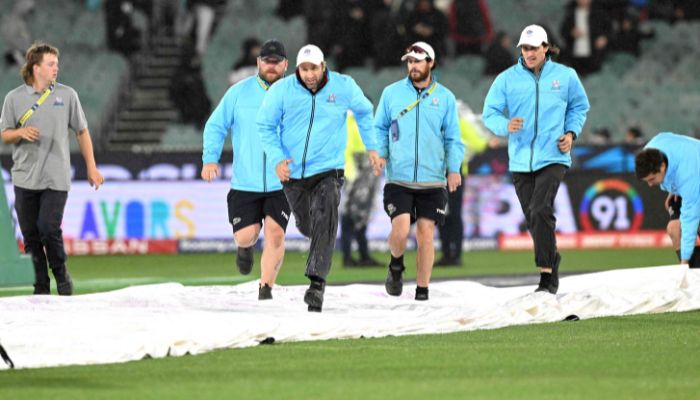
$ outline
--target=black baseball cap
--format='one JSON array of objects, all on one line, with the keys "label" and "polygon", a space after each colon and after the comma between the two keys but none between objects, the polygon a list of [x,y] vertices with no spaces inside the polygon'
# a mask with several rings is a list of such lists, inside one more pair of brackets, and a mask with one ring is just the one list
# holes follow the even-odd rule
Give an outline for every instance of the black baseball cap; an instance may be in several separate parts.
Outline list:
[{"label": "black baseball cap", "polygon": [[287,58],[285,49],[282,43],[275,39],[272,39],[265,42],[262,46],[260,52],[260,58],[275,57],[279,59],[285,59]]}]

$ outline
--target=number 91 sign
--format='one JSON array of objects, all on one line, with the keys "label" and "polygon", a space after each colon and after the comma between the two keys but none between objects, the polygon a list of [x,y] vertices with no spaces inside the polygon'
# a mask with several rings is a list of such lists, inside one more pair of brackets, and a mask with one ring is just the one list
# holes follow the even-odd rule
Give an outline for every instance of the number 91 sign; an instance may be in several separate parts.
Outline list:
[{"label": "number 91 sign", "polygon": [[583,231],[637,231],[642,227],[644,208],[642,200],[635,189],[627,182],[617,179],[607,179],[596,182],[585,191],[579,207],[579,219]]}]

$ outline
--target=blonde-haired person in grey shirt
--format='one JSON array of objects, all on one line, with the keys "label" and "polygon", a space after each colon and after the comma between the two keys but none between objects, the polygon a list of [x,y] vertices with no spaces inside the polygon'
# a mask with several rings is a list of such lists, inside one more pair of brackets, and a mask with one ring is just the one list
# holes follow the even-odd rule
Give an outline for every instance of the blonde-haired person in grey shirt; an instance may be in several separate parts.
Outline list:
[{"label": "blonde-haired person in grey shirt", "polygon": [[15,206],[26,252],[31,254],[35,271],[34,294],[50,294],[50,282],[48,267],[52,270],[59,295],[72,295],[74,285],[66,268],[66,260],[61,225],[70,184],[69,128],[77,132],[77,141],[86,164],[88,181],[96,190],[105,180],[96,166],[92,144],[85,116],[77,94],[73,89],[57,82],[59,50],[54,47],[41,43],[35,43],[27,51],[21,74],[25,83],[6,95],[0,118],[0,130],[3,143],[13,145],[13,166],[11,172],[15,195]]}]

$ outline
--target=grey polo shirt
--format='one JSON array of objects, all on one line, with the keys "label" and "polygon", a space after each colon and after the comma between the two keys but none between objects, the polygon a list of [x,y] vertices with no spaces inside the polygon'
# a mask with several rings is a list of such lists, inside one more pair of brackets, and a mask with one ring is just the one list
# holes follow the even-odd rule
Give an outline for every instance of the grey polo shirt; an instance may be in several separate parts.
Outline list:
[{"label": "grey polo shirt", "polygon": [[[87,128],[87,122],[77,94],[71,87],[57,83],[53,91],[25,123],[24,126],[31,126],[39,129],[39,140],[32,142],[21,140],[13,146],[13,166],[11,171],[13,184],[18,187],[33,190],[53,189],[67,192],[70,188],[71,167],[70,162],[69,128],[77,132]],[[31,106],[38,100],[42,93],[38,93],[30,85],[23,85],[8,93],[5,98],[0,119],[0,132],[15,128],[18,121]]]}]

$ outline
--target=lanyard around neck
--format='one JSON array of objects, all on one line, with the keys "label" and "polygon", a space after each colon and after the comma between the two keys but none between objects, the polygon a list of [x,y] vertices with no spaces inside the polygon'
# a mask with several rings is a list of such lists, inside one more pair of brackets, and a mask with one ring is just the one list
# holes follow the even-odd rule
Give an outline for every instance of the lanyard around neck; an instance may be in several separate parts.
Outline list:
[{"label": "lanyard around neck", "polygon": [[421,101],[427,97],[434,91],[438,84],[439,83],[435,82],[433,84],[428,91],[422,94],[420,98],[416,100],[399,113],[398,117],[396,118],[397,120],[402,117],[416,106]]}]

